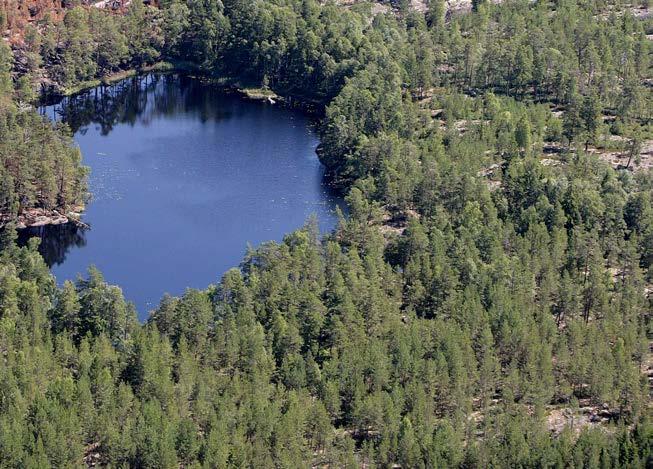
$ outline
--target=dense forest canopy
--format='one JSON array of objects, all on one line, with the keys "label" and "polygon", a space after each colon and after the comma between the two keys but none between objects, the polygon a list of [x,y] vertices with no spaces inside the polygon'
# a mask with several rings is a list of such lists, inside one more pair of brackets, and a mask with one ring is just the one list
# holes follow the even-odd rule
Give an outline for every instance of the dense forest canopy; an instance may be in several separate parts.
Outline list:
[{"label": "dense forest canopy", "polygon": [[[29,467],[93,465],[166,467],[645,467],[653,464],[650,384],[653,272],[652,18],[648,3],[580,0],[473,2],[470,11],[454,11],[447,2],[320,3],[315,0],[161,0],[155,7],[136,1],[116,12],[72,3],[63,18],[43,16],[23,29],[21,39],[0,47],[0,173],[0,210],[10,220],[29,208],[63,209],[85,200],[85,170],[65,128],[46,123],[30,107],[37,89],[66,91],[114,73],[152,66],[161,61],[224,84],[260,87],[322,108],[320,158],[328,169],[330,182],[346,193],[351,212],[328,237],[320,238],[313,222],[282,240],[250,250],[240,266],[203,291],[189,290],[180,298],[164,297],[145,324],[138,324],[133,307],[92,268],[86,278],[57,287],[34,243],[18,249],[11,225],[3,231],[0,249],[0,467]],[[0,28],[15,23],[4,8]]]}]

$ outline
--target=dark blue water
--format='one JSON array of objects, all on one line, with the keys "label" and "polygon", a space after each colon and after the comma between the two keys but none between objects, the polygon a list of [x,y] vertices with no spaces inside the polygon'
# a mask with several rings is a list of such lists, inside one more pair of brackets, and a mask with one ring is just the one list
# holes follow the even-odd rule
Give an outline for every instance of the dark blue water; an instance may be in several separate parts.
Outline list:
[{"label": "dark blue water", "polygon": [[115,86],[98,89],[42,110],[44,114],[69,123],[91,173],[89,183],[92,196],[82,219],[92,227],[84,231],[69,225],[31,232],[42,237],[42,251],[58,281],[74,279],[91,265],[98,266],[108,282],[121,286],[127,299],[134,302],[142,319],[156,305],[164,293],[180,294],[188,287],[203,288],[218,281],[225,271],[238,265],[246,251],[248,243],[256,245],[269,240],[281,240],[285,234],[302,226],[312,214],[317,215],[321,231],[330,230],[336,222],[335,206],[341,203],[323,184],[323,170],[315,153],[318,140],[306,115],[270,104],[248,101],[189,78],[167,75],[129,79]]}]

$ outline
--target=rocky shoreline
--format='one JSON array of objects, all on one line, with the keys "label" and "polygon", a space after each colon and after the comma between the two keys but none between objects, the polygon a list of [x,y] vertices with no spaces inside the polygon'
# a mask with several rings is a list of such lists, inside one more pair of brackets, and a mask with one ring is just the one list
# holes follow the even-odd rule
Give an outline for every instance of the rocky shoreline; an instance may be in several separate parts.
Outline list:
[{"label": "rocky shoreline", "polygon": [[48,225],[60,225],[69,223],[73,223],[82,227],[88,228],[88,225],[81,221],[81,214],[84,210],[84,206],[78,206],[65,213],[57,210],[49,210],[41,208],[36,208],[24,210],[17,218],[9,217],[6,215],[0,215],[0,228],[11,222],[15,222],[16,228],[20,230],[35,227],[40,227]]}]

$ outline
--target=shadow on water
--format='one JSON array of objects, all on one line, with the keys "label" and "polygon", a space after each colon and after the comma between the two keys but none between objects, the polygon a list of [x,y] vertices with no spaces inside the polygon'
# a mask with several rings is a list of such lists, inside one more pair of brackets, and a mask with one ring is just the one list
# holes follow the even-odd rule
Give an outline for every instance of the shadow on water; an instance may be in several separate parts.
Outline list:
[{"label": "shadow on water", "polygon": [[62,264],[71,248],[76,247],[84,247],[86,244],[86,229],[71,223],[60,225],[51,225],[27,228],[18,232],[18,244],[22,246],[26,245],[29,239],[36,237],[40,238],[41,242],[39,247],[39,251],[49,267]]}]

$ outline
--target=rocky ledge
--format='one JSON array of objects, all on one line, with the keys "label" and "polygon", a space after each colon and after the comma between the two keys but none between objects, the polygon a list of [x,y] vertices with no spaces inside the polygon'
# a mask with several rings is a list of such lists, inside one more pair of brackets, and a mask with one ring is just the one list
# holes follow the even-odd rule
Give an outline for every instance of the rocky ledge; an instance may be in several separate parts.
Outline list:
[{"label": "rocky ledge", "polygon": [[[37,227],[49,225],[59,225],[69,223],[74,223],[87,228],[87,225],[81,221],[81,213],[85,207],[80,206],[78,207],[73,207],[70,211],[63,213],[57,210],[49,210],[41,208],[36,208],[24,210],[15,220],[17,229],[23,229],[31,227]],[[8,217],[0,214],[0,228],[13,220]]]}]

